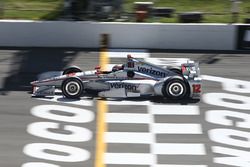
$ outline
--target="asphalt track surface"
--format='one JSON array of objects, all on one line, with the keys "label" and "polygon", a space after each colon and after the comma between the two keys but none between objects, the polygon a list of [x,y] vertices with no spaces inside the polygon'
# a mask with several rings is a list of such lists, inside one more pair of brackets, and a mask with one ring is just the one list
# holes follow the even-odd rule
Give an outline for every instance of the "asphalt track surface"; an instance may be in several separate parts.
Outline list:
[{"label": "asphalt track surface", "polygon": [[[11,49],[0,49],[0,167],[7,167],[59,167],[98,167],[102,166],[115,167],[145,167],[149,166],[158,167],[216,167],[239,166],[249,167],[250,134],[249,116],[250,106],[248,102],[250,97],[249,85],[250,79],[250,55],[246,54],[164,53],[148,53],[153,58],[189,58],[200,62],[201,73],[204,77],[203,86],[203,96],[200,102],[193,101],[175,102],[158,99],[128,99],[115,101],[86,97],[79,101],[68,101],[61,97],[50,99],[43,99],[31,98],[29,82],[36,79],[38,74],[49,71],[60,71],[65,67],[72,64],[79,66],[84,70],[89,70],[98,65],[100,53],[96,51],[73,49],[24,48],[19,50]],[[63,129],[68,125],[85,129],[83,136],[69,138],[60,136],[71,136],[74,132]],[[75,108],[82,113],[82,121],[71,122],[72,112]],[[123,58],[110,58],[110,64],[122,63]],[[51,111],[51,117],[42,116],[33,113],[43,113],[42,110]],[[53,123],[59,127],[47,128],[41,126]],[[237,83],[243,81],[248,81],[234,87],[229,83]],[[232,91],[221,85],[228,83],[230,88],[237,91]],[[68,111],[63,113],[59,112],[61,106]],[[241,157],[233,159],[229,157]],[[219,97],[224,95],[224,99]],[[227,157],[221,159],[217,157]],[[227,80],[225,78],[235,80]],[[37,123],[41,123],[39,127]]]}]

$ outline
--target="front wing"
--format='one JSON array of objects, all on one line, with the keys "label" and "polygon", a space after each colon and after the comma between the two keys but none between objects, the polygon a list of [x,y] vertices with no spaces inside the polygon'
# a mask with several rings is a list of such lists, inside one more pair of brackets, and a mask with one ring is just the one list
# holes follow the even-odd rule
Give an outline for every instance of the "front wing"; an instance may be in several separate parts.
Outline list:
[{"label": "front wing", "polygon": [[39,87],[35,86],[33,87],[32,96],[38,97],[43,96],[54,96],[55,94],[55,86],[41,86]]}]

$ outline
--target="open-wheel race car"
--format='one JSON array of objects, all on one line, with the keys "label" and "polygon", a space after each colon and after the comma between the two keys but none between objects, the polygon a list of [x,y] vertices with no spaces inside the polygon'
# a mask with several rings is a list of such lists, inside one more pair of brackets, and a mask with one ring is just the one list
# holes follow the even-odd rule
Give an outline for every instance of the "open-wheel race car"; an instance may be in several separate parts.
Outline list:
[{"label": "open-wheel race car", "polygon": [[97,92],[99,97],[110,98],[118,98],[150,96],[160,96],[164,98],[178,100],[187,98],[196,99],[200,99],[201,95],[201,81],[199,64],[193,61],[188,61],[177,66],[173,66],[161,67],[132,57],[128,54],[126,63],[121,65],[116,65],[109,71],[102,71],[100,67],[96,66],[95,70],[89,71],[83,71],[79,68],[75,66],[69,67],[64,70],[61,75],[56,76],[31,82],[33,88],[33,92],[32,96],[53,96],[56,89],[60,89],[65,97],[73,99],[79,98],[85,94],[88,90]]}]

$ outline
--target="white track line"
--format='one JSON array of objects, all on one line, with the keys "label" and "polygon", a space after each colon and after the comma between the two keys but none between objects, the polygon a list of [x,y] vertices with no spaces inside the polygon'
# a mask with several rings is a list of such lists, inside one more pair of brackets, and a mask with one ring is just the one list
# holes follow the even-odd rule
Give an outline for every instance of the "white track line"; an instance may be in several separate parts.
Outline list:
[{"label": "white track line", "polygon": [[106,132],[105,135],[105,142],[108,143],[129,143],[144,144],[148,144],[152,143],[152,135],[149,133],[131,132]]},{"label": "white track line", "polygon": [[151,110],[151,112],[155,115],[198,115],[200,114],[199,109],[199,107],[197,106],[191,106],[175,105],[151,105],[150,107],[149,105],[149,110]]},{"label": "white track line", "polygon": [[148,153],[149,154],[145,153],[105,153],[105,164],[126,165],[148,165],[152,164],[153,158],[152,154]]},{"label": "white track line", "polygon": [[204,144],[200,144],[180,143],[155,143],[154,146],[153,154],[170,155],[206,155],[205,148]]},{"label": "white track line", "polygon": [[149,114],[144,114],[128,113],[107,113],[106,116],[106,122],[109,123],[128,123],[145,124],[149,124],[150,122],[150,118]]},{"label": "white track line", "polygon": [[156,123],[152,125],[153,130],[155,134],[202,134],[202,129],[200,124],[190,124],[172,123]]},{"label": "white track line", "polygon": [[151,102],[149,101],[131,101],[124,100],[120,101],[107,101],[107,104],[110,105],[117,105],[121,106],[125,105],[132,106],[134,105],[143,106],[151,105]]},{"label": "white track line", "polygon": [[91,100],[83,100],[85,99],[76,100],[68,99],[60,95],[55,95],[51,98],[37,98],[37,99],[45,101],[55,102],[69,104],[77,105],[82,106],[93,106],[93,101]]}]

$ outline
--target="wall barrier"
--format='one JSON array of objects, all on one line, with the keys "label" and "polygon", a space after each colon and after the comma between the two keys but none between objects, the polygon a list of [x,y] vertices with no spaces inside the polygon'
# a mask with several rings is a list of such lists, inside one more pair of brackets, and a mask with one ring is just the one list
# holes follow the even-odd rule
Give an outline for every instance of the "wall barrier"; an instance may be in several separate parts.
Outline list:
[{"label": "wall barrier", "polygon": [[110,43],[109,43],[111,48],[130,48],[153,49],[177,49],[212,50],[235,50],[236,46],[237,30],[237,25],[215,24],[172,24],[150,23],[109,23],[87,22],[59,21],[14,21],[2,20],[0,23],[0,46],[13,47],[69,47],[92,48],[98,48],[100,43],[100,38],[101,34],[109,34]]}]

